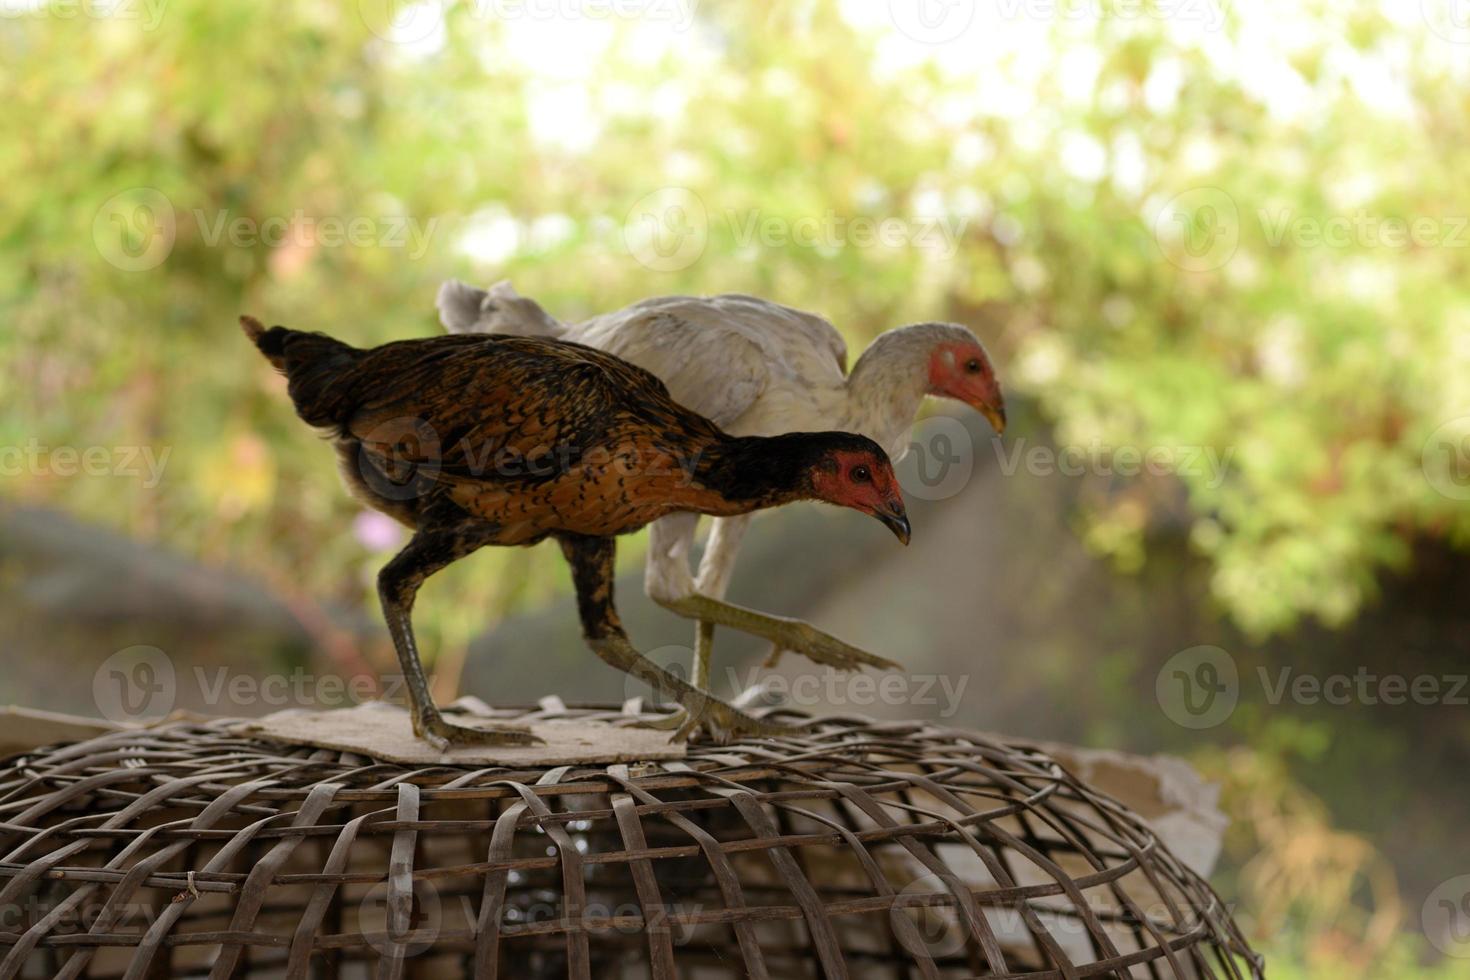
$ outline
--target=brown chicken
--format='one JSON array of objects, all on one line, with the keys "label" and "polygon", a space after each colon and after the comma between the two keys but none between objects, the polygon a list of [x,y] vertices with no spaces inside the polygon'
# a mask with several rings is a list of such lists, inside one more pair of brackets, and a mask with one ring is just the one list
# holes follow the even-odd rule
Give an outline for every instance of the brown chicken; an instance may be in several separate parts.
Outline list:
[{"label": "brown chicken", "polygon": [[[681,737],[702,726],[718,736],[790,731],[745,714],[650,662],[630,644],[613,604],[614,535],[635,531],[662,516],[681,510],[726,517],[808,498],[850,507],[878,518],[907,544],[909,525],[895,475],[884,450],[866,437],[836,432],[737,438],[674,402],[655,375],[613,356],[575,343],[495,335],[441,336],[360,350],[322,334],[264,327],[251,317],[240,318],[247,336],[284,375],[299,417],[332,437],[346,483],[366,504],[399,520],[416,532],[408,544],[379,574],[379,594],[410,694],[415,733],[436,744],[523,744],[536,740],[520,727],[472,728],[448,723],[431,700],[409,617],[418,589],[428,577],[485,545],[530,545],[554,536],[571,566],[586,642],[599,657],[680,703],[687,713]],[[828,663],[843,670],[886,661],[834,655]]]}]

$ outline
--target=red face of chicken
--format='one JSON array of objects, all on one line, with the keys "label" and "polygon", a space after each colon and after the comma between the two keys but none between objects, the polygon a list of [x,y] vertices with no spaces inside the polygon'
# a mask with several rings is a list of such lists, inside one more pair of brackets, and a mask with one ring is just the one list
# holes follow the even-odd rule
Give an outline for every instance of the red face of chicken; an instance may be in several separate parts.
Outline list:
[{"label": "red face of chicken", "polygon": [[836,450],[825,456],[812,472],[812,487],[817,498],[833,504],[849,507],[876,518],[891,530],[903,544],[908,545],[911,529],[897,478],[888,459],[879,453],[860,451]]},{"label": "red face of chicken", "polygon": [[953,398],[969,405],[985,416],[996,432],[1002,434],[1007,423],[1003,397],[991,364],[985,350],[977,343],[956,342],[938,345],[930,356],[929,367],[930,393],[937,396]]}]

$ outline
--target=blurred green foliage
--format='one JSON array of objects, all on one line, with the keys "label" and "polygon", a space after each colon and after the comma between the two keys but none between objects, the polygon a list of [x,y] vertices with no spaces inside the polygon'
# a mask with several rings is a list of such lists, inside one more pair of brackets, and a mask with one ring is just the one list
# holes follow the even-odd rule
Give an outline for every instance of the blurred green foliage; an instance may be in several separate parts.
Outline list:
[{"label": "blurred green foliage", "polygon": [[[1394,7],[1302,1],[1266,13],[1195,6],[1200,15],[1041,16],[1050,7],[1015,3],[951,44],[926,44],[898,33],[877,6],[851,2],[650,4],[648,17],[577,16],[579,5],[448,4],[441,19],[430,6],[304,3],[278,8],[227,0],[135,0],[104,17],[89,8],[14,5],[0,27],[8,110],[0,121],[0,285],[5,373],[23,394],[2,424],[5,445],[152,447],[171,451],[163,483],[58,479],[52,468],[24,474],[17,491],[221,561],[272,567],[314,591],[341,589],[340,567],[363,563],[362,545],[338,533],[353,510],[327,474],[331,461],[281,408],[278,385],[232,333],[240,309],[365,343],[434,330],[431,299],[442,276],[507,277],[565,317],[607,309],[652,293],[747,290],[826,312],[858,342],[886,326],[936,315],[974,320],[1002,350],[1007,385],[1037,399],[1071,444],[1174,452],[1207,446],[1229,462],[1223,475],[1199,466],[1092,514],[1092,543],[1136,563],[1144,529],[1185,488],[1196,546],[1215,563],[1217,598],[1249,630],[1271,632],[1307,613],[1340,624],[1358,609],[1380,568],[1405,563],[1415,536],[1466,537],[1464,415],[1470,408],[1470,306],[1465,299],[1467,122],[1464,49]],[[640,209],[675,202],[653,218],[694,228],[696,260],[640,264]],[[488,561],[481,578],[502,577],[508,554]],[[895,218],[900,231],[886,244],[873,230]]]},{"label": "blurred green foliage", "polygon": [[[1470,243],[1470,46],[1409,3],[1158,4],[1131,15],[1047,16],[1048,4],[986,4],[968,33],[942,43],[903,35],[877,0],[651,2],[644,18],[608,15],[609,5],[445,3],[127,0],[110,8],[10,1],[0,6],[0,187],[0,445],[35,460],[5,474],[6,496],[48,503],[214,562],[245,566],[297,595],[364,606],[387,539],[352,525],[358,510],[337,484],[331,457],[286,409],[281,383],[236,333],[239,311],[365,344],[438,331],[431,301],[441,278],[509,279],[568,319],[658,293],[748,291],[824,312],[858,345],[885,327],[932,317],[970,321],[997,349],[1006,387],[1038,402],[1066,444],[1215,453],[1228,468],[1190,467],[1097,502],[1084,531],[1093,545],[1134,566],[1153,522],[1182,519],[1213,568],[1217,601],[1246,630],[1266,635],[1308,616],[1341,625],[1372,595],[1377,574],[1408,562],[1416,538],[1470,539],[1470,297],[1465,288]],[[457,649],[496,612],[563,586],[559,561],[546,551],[495,550],[450,571],[420,622],[430,648]],[[163,480],[72,478],[55,449],[148,450],[167,463]]]}]

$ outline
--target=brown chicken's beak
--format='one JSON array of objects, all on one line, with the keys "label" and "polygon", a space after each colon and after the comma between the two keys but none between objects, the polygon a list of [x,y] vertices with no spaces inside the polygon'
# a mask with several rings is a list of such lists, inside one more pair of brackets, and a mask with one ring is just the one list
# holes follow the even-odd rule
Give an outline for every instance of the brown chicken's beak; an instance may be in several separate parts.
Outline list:
[{"label": "brown chicken's beak", "polygon": [[911,527],[902,501],[894,501],[886,507],[874,511],[874,516],[893,532],[904,545],[908,545],[911,537]]}]

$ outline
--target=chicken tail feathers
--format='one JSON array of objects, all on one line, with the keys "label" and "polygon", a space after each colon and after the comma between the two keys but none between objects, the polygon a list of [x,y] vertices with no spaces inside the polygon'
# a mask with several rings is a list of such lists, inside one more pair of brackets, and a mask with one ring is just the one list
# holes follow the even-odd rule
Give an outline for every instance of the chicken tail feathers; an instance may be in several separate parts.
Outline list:
[{"label": "chicken tail feathers", "polygon": [[436,301],[442,325],[451,333],[474,333],[481,314],[483,301],[488,297],[488,292],[456,280],[447,280],[441,286]]},{"label": "chicken tail feathers", "polygon": [[259,321],[247,315],[241,315],[240,324],[246,335],[269,361],[279,370],[285,371],[285,352],[286,340],[292,332],[285,328],[278,326],[268,329]]},{"label": "chicken tail feathers", "polygon": [[449,333],[488,333],[557,339],[564,339],[564,326],[532,299],[520,295],[508,281],[500,281],[487,290],[471,286],[457,280],[446,280],[441,287],[436,301],[441,323]]},{"label": "chicken tail feathers", "polygon": [[288,379],[288,392],[300,417],[312,426],[340,428],[356,402],[349,395],[350,385],[343,376],[355,366],[363,352],[322,333],[309,333],[278,326],[267,328],[252,316],[241,316],[240,323],[246,335],[269,361]]}]

